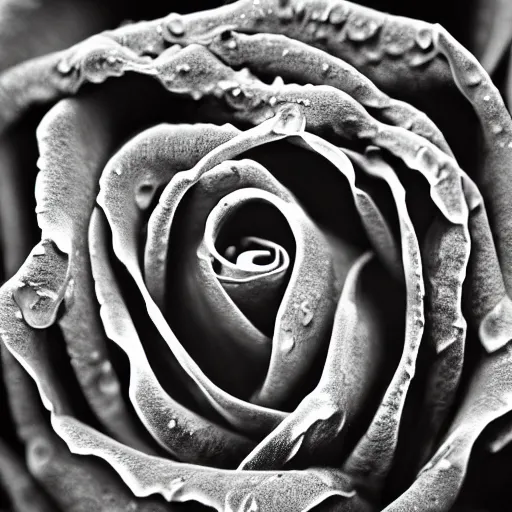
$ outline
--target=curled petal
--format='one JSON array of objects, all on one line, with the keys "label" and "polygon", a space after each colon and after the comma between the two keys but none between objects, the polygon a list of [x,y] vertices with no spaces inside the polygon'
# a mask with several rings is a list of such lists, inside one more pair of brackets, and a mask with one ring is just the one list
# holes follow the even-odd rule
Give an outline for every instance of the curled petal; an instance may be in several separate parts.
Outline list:
[{"label": "curled petal", "polygon": [[220,511],[254,510],[271,512],[277,508],[284,512],[309,511],[331,496],[343,499],[336,501],[337,510],[364,510],[365,506],[350,485],[350,481],[338,470],[314,469],[303,471],[289,471],[282,473],[267,471],[259,472],[218,470],[177,463],[156,457],[147,456],[126,447],[82,424],[73,418],[63,416],[54,418],[53,424],[55,429],[65,440],[73,453],[97,455],[107,461],[120,475],[136,496],[145,496],[156,493],[161,494],[166,500],[179,502],[193,500]]},{"label": "curled petal", "polygon": [[225,465],[240,458],[251,445],[249,441],[214,424],[187,409],[167,395],[159,383],[150,365],[132,320],[127,309],[109,264],[107,250],[108,242],[100,211],[96,209],[91,217],[90,238],[92,265],[101,316],[107,335],[127,354],[130,364],[130,378],[129,393],[131,401],[139,417],[152,436],[165,448],[176,457],[191,463]]},{"label": "curled petal", "polygon": [[447,153],[451,152],[441,132],[427,116],[407,103],[395,100],[381,91],[364,75],[351,65],[327,53],[296,40],[281,35],[267,34],[248,35],[231,31],[223,31],[208,44],[208,48],[230,66],[248,66],[254,73],[280,77],[287,82],[332,86],[348,94],[373,114],[380,121],[405,128],[425,138]]},{"label": "curled petal", "polygon": [[38,127],[37,133],[40,155],[38,162],[40,170],[36,180],[36,195],[38,223],[42,231],[42,236],[52,240],[68,258],[68,287],[64,302],[65,313],[59,321],[76,374],[87,399],[97,415],[112,433],[132,446],[145,450],[149,449],[140,438],[132,422],[120,392],[120,384],[110,362],[106,341],[94,296],[94,286],[91,272],[87,234],[89,219],[93,209],[97,192],[97,182],[105,160],[120,136],[118,129],[112,127],[109,109],[101,98],[89,99],[80,100],[64,100],[51,109]]},{"label": "curled petal", "polygon": [[382,346],[381,326],[368,296],[361,291],[361,274],[371,257],[371,253],[364,253],[352,266],[347,276],[341,297],[338,304],[334,321],[333,332],[322,376],[317,386],[281,424],[258,445],[242,462],[239,469],[250,470],[280,469],[301,452],[308,451],[308,460],[320,461],[326,457],[336,464],[345,430],[351,425],[357,415],[360,404],[364,402],[377,375],[376,368],[380,359]]},{"label": "curled petal", "polygon": [[424,295],[423,276],[419,245],[406,207],[404,190],[394,173],[387,165],[382,165],[378,161],[372,165],[351,153],[351,157],[360,163],[364,169],[386,180],[390,186],[396,204],[402,240],[402,258],[405,277],[406,295],[405,330],[405,340],[401,357],[398,366],[368,429],[345,462],[344,467],[349,474],[357,475],[362,485],[382,489],[383,481],[390,469],[396,448],[401,416],[410,384],[415,373],[416,362],[424,327]]},{"label": "curled petal", "polygon": [[481,123],[485,146],[483,168],[480,178],[483,182],[484,196],[490,198],[487,204],[493,229],[495,243],[506,287],[510,294],[512,283],[512,239],[509,235],[512,231],[512,217],[510,209],[509,195],[511,179],[511,169],[509,163],[512,146],[512,120],[500,94],[488,75],[476,59],[440,26],[436,26],[434,32],[437,46],[449,61],[454,80],[460,90],[471,103]]},{"label": "curled petal", "polygon": [[[134,235],[124,209],[117,200],[115,189],[105,185],[115,179],[115,170],[111,169],[102,177],[101,188],[98,202],[105,212],[112,230],[114,252],[121,262],[126,266],[146,303],[148,314],[183,369],[220,414],[243,432],[265,430],[270,431],[283,419],[283,413],[244,402],[230,395],[212,383],[190,357],[179,342],[167,323],[162,313],[149,294],[139,266]],[[156,236],[168,239],[176,208],[184,195],[204,174],[216,165],[253,147],[299,133],[304,127],[304,119],[299,109],[285,109],[275,118],[237,136],[213,150],[188,171],[175,175],[160,197],[159,204],[153,213],[154,222],[149,224],[148,229]]]},{"label": "curled petal", "polygon": [[[295,261],[290,279],[277,314],[269,366],[264,382],[253,398],[255,402],[269,406],[282,403],[304,376],[322,345],[322,340],[327,330],[333,307],[332,300],[335,293],[331,261],[326,241],[298,206],[292,202],[285,202],[280,198],[263,190],[247,188],[233,192],[225,197],[212,213],[207,222],[206,234],[230,211],[248,200],[255,199],[269,203],[279,210],[288,221],[296,243]],[[212,223],[211,229],[208,221]]]}]

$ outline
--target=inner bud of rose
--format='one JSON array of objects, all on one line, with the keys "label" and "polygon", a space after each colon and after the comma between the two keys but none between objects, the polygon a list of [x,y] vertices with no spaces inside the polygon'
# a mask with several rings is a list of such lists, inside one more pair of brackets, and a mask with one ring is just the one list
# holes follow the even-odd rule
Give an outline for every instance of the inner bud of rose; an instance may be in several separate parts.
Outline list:
[{"label": "inner bud of rose", "polygon": [[[220,283],[230,298],[240,310],[261,332],[270,337],[274,328],[276,316],[289,276],[290,262],[295,253],[293,238],[286,221],[277,210],[261,202],[248,200],[227,209],[222,202],[212,211],[206,224],[204,242],[214,262],[213,268]],[[248,233],[260,234],[260,236],[247,236]]]},{"label": "inner bud of rose", "polygon": [[[256,237],[243,237],[240,241],[238,246],[232,245],[225,250],[224,258],[241,270],[249,272],[259,272],[263,270],[268,271],[276,269],[281,263],[281,251],[279,247],[266,240],[263,240]],[[222,267],[220,274],[229,273],[231,269]]]}]

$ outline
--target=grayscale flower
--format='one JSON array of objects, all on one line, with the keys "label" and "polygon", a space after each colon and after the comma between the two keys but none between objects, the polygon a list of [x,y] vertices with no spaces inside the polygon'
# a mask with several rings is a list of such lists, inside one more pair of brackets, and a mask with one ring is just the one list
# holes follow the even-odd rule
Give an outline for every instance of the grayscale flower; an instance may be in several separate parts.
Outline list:
[{"label": "grayscale flower", "polygon": [[[478,59],[440,25],[383,12],[341,0],[240,0],[223,6],[129,23],[100,32],[118,20],[114,15],[101,26],[99,14],[85,7],[61,15],[69,34],[6,58],[0,78],[0,174],[6,185],[0,193],[5,282],[0,291],[0,322],[7,419],[0,444],[0,478],[12,510],[48,511],[212,509],[249,512],[328,510],[397,512],[467,510],[475,506],[501,509],[493,496],[508,496],[503,471],[510,458],[512,391],[512,213],[508,202],[511,189],[512,120],[499,91]],[[496,13],[476,25],[498,27],[490,38],[465,39],[507,93],[510,85],[498,73],[511,39]],[[19,174],[31,163],[36,143],[37,153],[33,219]],[[489,489],[471,490],[472,464],[488,469]],[[29,252],[31,221],[37,219],[37,241]],[[84,30],[82,43],[68,28],[76,23]]]}]

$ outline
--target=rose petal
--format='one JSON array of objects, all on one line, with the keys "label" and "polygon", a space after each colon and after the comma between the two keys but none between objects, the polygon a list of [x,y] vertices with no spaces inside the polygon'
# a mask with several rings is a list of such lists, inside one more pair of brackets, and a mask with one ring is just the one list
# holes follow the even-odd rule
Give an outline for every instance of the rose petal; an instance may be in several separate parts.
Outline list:
[{"label": "rose petal", "polygon": [[110,241],[105,232],[105,220],[98,209],[95,209],[91,218],[90,233],[91,259],[101,317],[107,334],[127,355],[130,363],[130,373],[129,396],[137,414],[146,428],[156,441],[179,459],[192,463],[226,466],[234,463],[250,449],[252,443],[240,436],[212,423],[184,407],[169,396],[160,385],[150,365],[145,352],[109,264],[107,248]]},{"label": "rose petal", "polygon": [[265,34],[250,35],[228,31],[217,36],[208,44],[208,48],[231,67],[248,66],[254,73],[280,77],[289,82],[332,86],[348,94],[373,114],[380,121],[405,128],[425,138],[448,154],[452,154],[441,132],[427,116],[409,104],[391,98],[380,90],[365,76],[348,63],[327,53],[296,40],[281,35]]},{"label": "rose petal", "polygon": [[[212,95],[222,100],[234,118],[243,121],[258,124],[271,117],[286,104],[302,105],[307,121],[307,130],[326,133],[337,138],[341,137],[358,141],[364,144],[372,144],[387,150],[400,159],[409,167],[422,173],[429,182],[433,201],[447,219],[455,223],[461,223],[466,215],[461,197],[460,170],[456,162],[427,140],[402,128],[380,123],[373,118],[352,98],[341,91],[328,86],[299,86],[295,84],[276,84],[268,85],[245,73],[233,71],[218,60],[203,47],[191,45],[177,54],[173,53],[163,66],[158,66],[158,78],[170,91],[199,98],[205,95]],[[190,66],[189,72],[179,75],[177,69],[186,64]]]},{"label": "rose petal", "polygon": [[512,387],[510,380],[510,348],[508,346],[482,357],[472,375],[468,389],[448,431],[433,457],[418,475],[411,487],[385,509],[386,512],[397,511],[407,511],[416,505],[419,512],[430,511],[442,512],[450,510],[461,488],[465,475],[474,443],[486,426],[509,411],[511,407]]},{"label": "rose petal", "polygon": [[[443,219],[438,217],[431,224],[423,252],[426,281],[426,326],[427,342],[435,349],[436,357],[428,371],[424,394],[424,402],[421,406],[419,425],[421,426],[414,436],[420,440],[418,447],[422,453],[419,458],[423,461],[427,457],[455,398],[462,371],[466,331],[466,323],[461,310],[462,290],[470,247],[467,227],[448,223]],[[368,150],[364,157],[353,155],[365,171],[386,180],[392,191],[399,210],[406,212],[405,191],[389,165],[383,160],[378,150]],[[412,448],[409,452],[411,460],[415,458]]]},{"label": "rose petal", "polygon": [[253,401],[267,406],[275,406],[284,402],[294,388],[303,378],[311,366],[315,356],[322,349],[322,342],[330,324],[334,291],[333,283],[332,266],[327,244],[318,230],[295,202],[281,199],[281,194],[272,194],[261,188],[244,188],[227,195],[211,213],[206,225],[205,236],[235,208],[249,200],[257,199],[269,203],[279,210],[288,222],[296,243],[295,260],[290,280],[277,314],[272,344],[272,350],[269,367],[264,382],[253,397]]},{"label": "rose petal", "polygon": [[[173,269],[169,286],[174,287],[171,317],[190,319],[177,331],[177,335],[197,363],[224,389],[241,396],[250,394],[264,376],[272,348],[270,340],[260,332],[233,302],[226,288],[227,277],[216,274],[211,259],[216,253],[213,231],[214,225],[207,235],[204,231],[209,213],[217,202],[232,191],[251,187],[266,190],[289,202],[294,202],[293,197],[262,167],[254,162],[244,160],[239,161],[225,161],[206,173],[188,194],[188,201],[179,207],[186,209],[180,213],[180,231],[185,232],[175,242],[179,247],[179,261]],[[168,249],[164,245],[167,241],[163,238],[150,237],[155,254]],[[229,284],[242,285],[241,293],[247,292],[247,279],[238,280],[230,279]]]},{"label": "rose petal", "polygon": [[360,290],[361,273],[371,258],[371,253],[366,253],[354,263],[349,272],[337,307],[332,335],[322,376],[317,386],[281,424],[271,433],[244,459],[239,469],[250,470],[280,469],[300,452],[308,451],[308,460],[314,460],[318,463],[327,457],[337,463],[336,456],[340,454],[340,443],[344,436],[344,432],[352,423],[372,387],[372,383],[377,375],[376,368],[380,360],[379,353],[382,349],[382,329],[369,297]]},{"label": "rose petal", "polygon": [[[59,322],[62,329],[75,371],[84,392],[95,413],[113,434],[129,444],[145,450],[149,449],[141,439],[129,415],[120,393],[120,386],[109,359],[106,341],[94,296],[94,287],[90,266],[87,232],[89,220],[94,204],[100,172],[109,152],[122,134],[119,129],[114,129],[107,119],[114,120],[104,97],[81,100],[64,100],[50,110],[39,126],[37,133],[40,152],[39,165],[40,171],[36,180],[36,194],[38,222],[44,236],[53,241],[69,258],[68,278],[69,287],[65,302],[65,313]],[[111,101],[110,108],[116,109]]]},{"label": "rose petal", "polygon": [[402,239],[402,257],[407,295],[405,318],[405,339],[402,355],[398,366],[368,429],[347,459],[344,466],[349,473],[358,476],[363,486],[381,490],[385,478],[390,469],[396,448],[401,417],[408,389],[415,372],[416,361],[423,332],[424,322],[423,304],[424,290],[420,250],[413,226],[406,207],[404,191],[395,175],[387,165],[373,164],[369,161],[350,153],[364,169],[386,180],[390,186],[396,205]]},{"label": "rose petal", "polygon": [[[350,63],[371,80],[381,85],[385,90],[401,94],[405,92],[418,94],[429,89],[434,84],[444,83],[448,75],[447,65],[434,48],[430,24],[420,21],[386,14],[354,3],[336,0],[261,0],[255,5],[252,0],[242,0],[230,5],[182,16],[171,14],[163,21],[164,36],[169,43],[185,45],[197,42],[208,44],[215,35],[227,29],[248,33],[273,33],[282,34],[321,49]],[[180,27],[179,33],[173,32],[172,27],[178,23]]]},{"label": "rose petal", "polygon": [[[6,388],[13,420],[18,434],[26,449],[26,462],[30,472],[52,498],[52,510],[55,510],[54,502],[63,510],[73,512],[83,510],[84,506],[92,510],[102,510],[106,505],[110,509],[125,510],[136,505],[143,511],[163,512],[162,505],[152,500],[136,500],[114,474],[90,460],[74,457],[52,430],[42,410],[41,403],[56,410],[62,409],[61,404],[68,400],[59,385],[52,387],[52,404],[46,395],[39,395],[29,374],[33,375],[40,392],[44,392],[42,383],[38,380],[45,376],[41,373],[34,373],[34,369],[49,366],[48,353],[40,352],[41,357],[38,366],[28,366],[28,360],[23,361],[24,369],[3,346],[2,359],[6,380]],[[45,339],[35,339],[38,344],[45,343]],[[0,314],[4,317],[5,309]],[[62,375],[61,367],[58,374]]]},{"label": "rose petal", "polygon": [[337,470],[313,469],[304,471],[272,472],[256,472],[217,470],[172,462],[167,460],[142,454],[120,444],[68,416],[54,417],[53,426],[65,440],[73,453],[97,455],[107,461],[121,476],[136,496],[146,496],[157,492],[169,501],[185,501],[194,500],[220,511],[248,510],[252,508],[262,512],[271,512],[277,508],[283,512],[308,511],[328,498],[337,496],[345,499],[336,502],[337,510],[365,510],[364,503],[358,498],[344,475]]},{"label": "rose petal", "polygon": [[459,89],[472,105],[480,121],[485,144],[483,168],[481,174],[484,197],[488,197],[487,205],[493,229],[494,238],[506,287],[509,292],[512,286],[512,239],[510,235],[512,228],[512,220],[509,198],[510,183],[512,179],[510,175],[511,171],[509,163],[512,144],[512,121],[500,94],[485,71],[477,60],[440,26],[436,26],[433,32],[436,38],[436,45],[449,61],[454,80]]}]

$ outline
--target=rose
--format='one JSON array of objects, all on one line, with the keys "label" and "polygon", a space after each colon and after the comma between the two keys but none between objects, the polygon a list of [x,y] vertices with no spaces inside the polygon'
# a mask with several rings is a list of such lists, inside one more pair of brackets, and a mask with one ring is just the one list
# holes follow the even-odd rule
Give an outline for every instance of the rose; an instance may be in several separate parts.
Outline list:
[{"label": "rose", "polygon": [[[2,340],[38,384],[44,404],[52,411],[52,426],[74,453],[99,455],[112,465],[137,497],[160,492],[167,500],[196,500],[220,509],[303,510],[336,496],[325,504],[357,510],[389,505],[388,510],[449,510],[463,481],[473,445],[487,424],[508,412],[507,383],[510,302],[506,290],[508,257],[506,201],[509,118],[498,94],[476,60],[439,27],[380,14],[348,3],[242,2],[216,10],[124,27],[5,74],[13,98],[38,63],[37,99],[55,100],[59,95],[77,92],[83,82],[99,83],[128,71],[157,79],[172,95],[147,80],[128,79],[109,83],[57,104],[38,127],[40,157],[36,193],[42,238],[15,277],[2,287]],[[480,117],[486,139],[484,178],[473,172],[486,197],[493,227],[492,233],[478,188],[460,168],[438,127],[413,106],[391,99],[354,68],[312,46],[340,55],[395,94],[407,89],[421,100],[420,75],[431,90],[453,77]],[[106,477],[118,508],[126,507],[127,493],[103,467],[91,466],[90,491],[79,477],[89,470],[90,459],[80,458],[77,489],[50,489],[56,473],[64,483],[60,458],[69,456],[54,444],[50,432],[26,427],[45,423],[19,407],[22,402],[33,403],[27,381],[16,365],[9,365],[8,386],[20,385],[12,395],[13,414],[28,448],[30,469],[63,506],[95,507],[94,488]],[[312,198],[296,183],[291,189],[309,208],[313,222],[290,193],[258,164],[235,157],[259,145],[266,151],[251,158],[273,160],[272,142],[286,138],[298,146],[282,145],[276,153],[308,161],[308,150],[320,156],[310,163],[323,178]],[[190,466],[154,456],[122,401],[97,318],[92,272],[106,335],[126,353],[130,363],[129,396],[139,418],[158,443]],[[171,322],[191,305],[198,325],[182,328],[182,334],[207,332],[222,343],[205,357],[200,339],[189,339],[189,357],[165,320],[165,259],[175,237],[186,242],[173,260],[179,268],[172,282],[181,293],[172,301]],[[68,381],[55,374],[54,349],[43,336],[56,337],[62,331],[81,390],[101,422],[103,434],[79,421],[60,385]],[[187,119],[228,119],[256,126],[241,132],[232,127],[162,125],[143,131],[119,149],[123,140],[157,121],[175,94],[203,100],[197,112],[186,111]],[[376,314],[387,305],[367,291],[372,264],[377,291],[392,291],[391,275],[402,285],[392,300],[405,301],[405,341],[396,354],[384,354],[387,319]],[[338,218],[319,214],[318,197],[340,182],[326,180],[337,169],[349,180],[344,198],[363,219],[339,247]],[[275,211],[248,214],[252,222],[270,217],[281,243],[246,237],[243,221],[233,241],[222,242],[222,226],[235,209],[260,201]],[[291,276],[277,315],[272,356],[262,386],[254,386],[263,365],[218,368],[230,353],[264,363],[270,349],[264,336],[238,314],[227,296],[263,327],[284,285],[287,271]],[[470,375],[460,386],[466,339],[477,333],[489,354],[475,354],[479,342],[468,343]],[[159,336],[172,348],[174,358],[158,374]],[[372,247],[381,263],[369,263],[370,254],[350,259],[351,244]],[[125,107],[137,87],[147,91],[135,117]],[[333,333],[324,362],[314,366],[313,355],[331,329]],[[254,76],[280,75],[288,82],[310,82],[314,86],[267,84]],[[405,457],[398,439],[418,434],[417,449]],[[298,386],[303,398],[288,417],[275,408],[292,404]],[[318,365],[322,377],[301,391],[299,386]],[[148,222],[143,272],[139,263],[144,223]],[[240,461],[243,471],[208,469],[196,464],[232,467]],[[411,176],[411,168],[424,175],[431,191]],[[185,225],[185,233],[169,231],[178,219]],[[93,209],[100,174],[100,208]],[[376,380],[381,371],[389,371],[384,384]],[[271,260],[265,265],[255,264],[259,255]],[[405,189],[419,206],[405,202]],[[252,293],[264,294],[264,300],[250,301]],[[113,233],[110,246],[104,214]],[[468,335],[461,307],[467,308]],[[234,398],[235,392],[259,405]],[[416,478],[409,474],[426,463]],[[160,101],[156,115],[150,100]],[[157,205],[154,196],[166,184]],[[235,253],[240,265],[229,264]],[[246,64],[251,71],[233,71]]]}]

